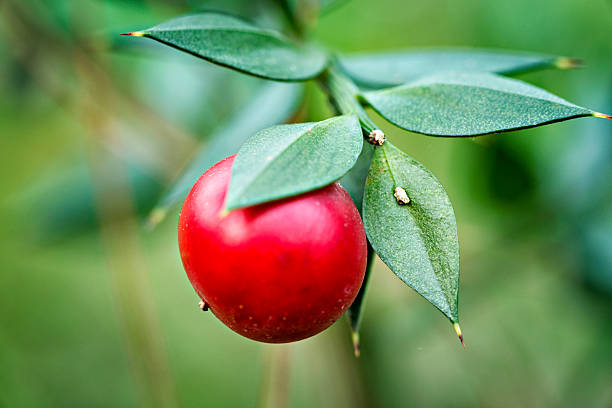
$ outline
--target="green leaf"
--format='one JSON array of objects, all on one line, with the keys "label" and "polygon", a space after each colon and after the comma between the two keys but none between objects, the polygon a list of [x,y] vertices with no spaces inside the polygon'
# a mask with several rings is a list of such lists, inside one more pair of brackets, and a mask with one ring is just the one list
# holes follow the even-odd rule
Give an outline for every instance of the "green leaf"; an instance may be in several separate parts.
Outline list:
[{"label": "green leaf", "polygon": [[127,33],[126,35],[147,37],[214,63],[262,78],[283,81],[302,81],[315,77],[325,68],[327,61],[323,53],[314,49],[301,47],[279,33],[271,30],[259,28],[238,18],[223,14],[209,12],[182,16],[140,32]]},{"label": "green leaf", "polygon": [[[381,147],[376,149],[366,184],[363,208],[365,229],[370,243],[383,262],[403,281],[433,304],[453,322],[458,322],[458,306],[459,250],[456,221],[451,203],[443,187],[429,170],[415,160],[399,150],[387,141]],[[396,187],[404,188],[411,202],[406,205],[400,205],[393,195]]]},{"label": "green leaf", "polygon": [[339,179],[352,168],[361,152],[363,141],[361,129],[357,118],[352,115],[332,117],[322,122],[281,125],[262,130],[249,139],[240,149],[232,167],[232,176],[226,199],[226,206],[228,210],[262,203],[296,195],[322,187]]},{"label": "green leaf", "polygon": [[473,136],[532,127],[580,117],[596,115],[593,111],[570,103],[539,88],[517,80],[484,73],[443,73],[433,75],[399,87],[365,93],[364,98],[383,117],[403,129],[434,136]]},{"label": "green leaf", "polygon": [[[220,160],[237,152],[242,144],[253,134],[260,129],[265,128],[286,120],[296,111],[303,94],[303,89],[302,85],[271,82],[265,82],[249,102],[240,108],[229,120],[227,124],[214,133],[207,143],[200,148],[171,185],[165,192],[149,216],[148,223],[150,227],[154,226],[162,220],[169,209],[183,201],[191,188],[204,171]],[[261,109],[263,105],[267,109]]]},{"label": "green leaf", "polygon": [[531,53],[480,49],[442,48],[440,49],[410,50],[380,53],[359,54],[341,57],[340,62],[345,72],[360,85],[372,88],[382,88],[399,85],[415,80],[421,77],[443,71],[466,72],[485,72],[509,75],[548,68],[555,68],[566,69],[580,66],[580,61],[569,58]]}]

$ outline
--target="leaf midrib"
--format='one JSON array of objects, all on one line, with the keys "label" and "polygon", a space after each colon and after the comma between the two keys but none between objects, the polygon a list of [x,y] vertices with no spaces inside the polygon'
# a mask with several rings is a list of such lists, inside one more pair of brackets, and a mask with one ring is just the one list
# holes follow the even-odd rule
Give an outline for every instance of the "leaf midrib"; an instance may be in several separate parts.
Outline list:
[{"label": "leaf midrib", "polygon": [[283,35],[275,31],[263,29],[256,27],[196,27],[190,28],[170,29],[157,29],[153,28],[143,31],[147,35],[152,35],[149,33],[156,32],[172,33],[179,32],[211,32],[215,31],[226,32],[233,32],[255,34],[264,37],[273,38],[296,48],[300,48]]},{"label": "leaf midrib", "polygon": [[[418,236],[421,245],[425,248],[430,266],[434,276],[437,287],[443,295],[445,301],[449,316],[453,314],[452,309],[451,302],[446,293],[442,287],[438,276],[433,265],[432,260],[431,249],[425,243],[423,229],[419,222],[417,222],[418,218],[413,215],[409,208],[406,208],[410,217],[414,220],[416,225],[419,232]],[[383,153],[385,161],[387,164],[392,180],[394,184],[394,188],[398,186],[395,176],[394,176],[390,160],[389,161],[384,147],[383,145]],[[406,158],[411,161],[411,165],[414,165],[414,160],[410,157],[406,155]],[[452,321],[455,318],[451,318]]]},{"label": "leaf midrib", "polygon": [[421,89],[430,87],[433,85],[444,85],[465,88],[473,88],[481,90],[493,91],[508,95],[519,96],[550,103],[559,106],[563,106],[575,108],[587,112],[592,113],[590,110],[571,103],[561,98],[559,98],[563,103],[558,102],[553,100],[506,90],[502,90],[495,88],[487,87],[479,85],[472,85],[453,83],[437,82],[433,82],[426,85],[419,85],[413,86],[409,84],[378,91],[368,92],[372,94],[385,94],[392,93],[395,91],[403,92],[405,90]]},{"label": "leaf midrib", "polygon": [[[258,172],[248,179],[248,182],[243,184],[244,187],[234,196],[240,199],[247,189],[257,177],[265,172],[271,165],[277,161],[279,156],[285,152],[297,143],[298,143],[308,130],[301,133],[278,154],[271,160],[266,163]],[[321,122],[315,122],[303,123],[303,125],[310,124],[314,124],[314,126],[308,128],[314,132],[315,127],[326,126],[332,123],[347,118],[347,115],[335,117]],[[229,210],[241,207],[246,204],[241,203],[236,198],[235,201],[238,206],[233,206],[228,203],[227,208]]]}]

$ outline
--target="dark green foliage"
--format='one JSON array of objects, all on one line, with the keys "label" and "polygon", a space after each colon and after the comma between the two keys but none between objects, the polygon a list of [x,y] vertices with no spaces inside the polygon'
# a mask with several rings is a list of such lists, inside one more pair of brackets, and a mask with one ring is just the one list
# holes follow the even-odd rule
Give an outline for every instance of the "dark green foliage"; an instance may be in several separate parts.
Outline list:
[{"label": "dark green foliage", "polygon": [[[334,57],[321,51],[298,44],[277,32],[261,28],[229,15],[208,12],[184,16],[131,35],[148,37],[210,61],[254,76],[281,81],[300,81],[316,78],[340,116],[316,123],[281,125],[254,132],[270,125],[278,111],[287,116],[278,102],[273,105],[257,102],[252,108],[255,116],[242,122],[218,143],[216,137],[209,153],[200,153],[162,202],[162,210],[178,199],[205,168],[223,155],[229,155],[243,142],[234,163],[226,204],[227,210],[254,205],[297,195],[322,187],[340,179],[361,212],[370,244],[369,252],[370,264],[375,251],[396,275],[440,310],[452,321],[461,340],[458,317],[459,250],[454,212],[447,194],[433,174],[422,165],[387,142],[375,149],[369,144],[362,150],[362,135],[367,136],[378,128],[363,109],[368,105],[393,124],[410,131],[436,136],[467,137],[533,127],[585,116],[609,117],[571,103],[532,85],[502,76],[547,68],[571,69],[579,65],[578,60],[541,54],[477,49],[435,49]],[[336,2],[282,0],[279,4],[297,38],[316,21],[319,8]],[[366,284],[348,313],[356,344]]]},{"label": "dark green foliage", "polygon": [[[109,242],[98,232],[99,216],[91,186],[112,201],[124,198],[125,189],[105,188],[126,178],[133,206],[144,215],[183,165],[193,169],[191,183],[216,160],[236,152],[244,139],[262,129],[287,121],[290,115],[274,117],[274,110],[294,107],[292,91],[278,93],[279,104],[255,97],[248,118],[232,110],[247,92],[236,90],[247,81],[238,72],[208,76],[206,67],[218,72],[222,68],[153,41],[117,36],[119,32],[145,28],[199,7],[231,12],[266,26],[291,29],[274,6],[284,0],[8,0],[0,2],[0,71],[2,155],[0,251],[1,287],[0,407],[152,406],[155,384],[140,376],[138,367],[151,368],[163,360],[144,358],[148,350],[128,347],[143,337],[163,341],[177,400],[168,406],[246,407],[261,404],[270,371],[267,357],[284,353],[285,346],[263,345],[240,338],[198,309],[176,251],[176,212],[156,232],[138,231],[137,237]],[[366,295],[361,331],[362,359],[349,360],[347,324],[337,324],[316,338],[291,346],[288,400],[284,405],[292,407],[531,407],[611,407],[612,328],[610,321],[612,306],[612,153],[611,122],[586,119],[471,140],[434,139],[392,130],[388,138],[397,146],[434,171],[452,198],[460,233],[462,279],[460,312],[467,338],[467,353],[457,348],[442,317],[376,261]],[[342,5],[307,28],[318,41],[345,50],[377,50],[426,45],[465,44],[564,53],[586,59],[586,69],[573,72],[540,72],[521,77],[569,100],[600,111],[612,112],[610,61],[610,2],[542,1],[493,2],[489,1],[428,2],[341,0]],[[106,258],[113,247],[119,247],[119,261],[136,250],[138,259],[123,270],[125,276],[145,277],[145,284],[127,296],[146,297],[147,308],[122,309],[113,299],[122,287],[109,280],[116,261]],[[94,182],[88,161],[109,148],[126,167],[118,179],[105,172]],[[193,150],[193,157],[209,157],[198,165],[187,163],[181,141],[164,130],[166,122],[204,142]],[[160,322],[161,336],[133,329],[122,320],[139,312]],[[92,91],[83,75],[91,67],[106,77],[97,83],[103,90],[118,89],[122,96],[109,101]],[[311,99],[294,121],[319,121],[328,118],[322,98]],[[157,113],[161,127],[147,125],[134,110],[145,105]],[[176,83],[193,81],[202,98],[195,103]],[[94,118],[84,112],[87,94],[99,98]],[[110,132],[110,141],[87,125],[92,119]],[[63,241],[36,241],[40,228]],[[135,167],[158,179],[154,184],[131,172]],[[125,220],[116,216],[116,222],[100,224],[106,232]],[[208,102],[208,94],[214,88],[219,105]],[[241,124],[250,130],[235,138]],[[286,0],[295,3],[315,3],[319,0]]]},{"label": "dark green foliage", "polygon": [[356,82],[361,85],[372,88],[382,88],[400,85],[434,73],[443,71],[466,72],[484,72],[511,75],[546,68],[558,68],[562,69],[573,68],[579,65],[579,61],[568,58],[530,53],[511,51],[453,48],[433,48],[431,49],[398,51],[360,54],[343,56],[340,60],[342,66],[346,73]]},{"label": "dark green foliage", "polygon": [[388,120],[401,128],[419,133],[438,136],[472,136],[531,127],[586,116],[592,116],[595,112],[570,103],[541,89],[520,81],[485,73],[439,73],[399,87],[365,93],[364,97],[375,110]]},{"label": "dark green foliage", "polygon": [[262,78],[284,81],[301,81],[314,77],[322,71],[326,64],[326,58],[324,54],[314,49],[301,47],[279,33],[274,31],[262,29],[235,17],[216,13],[197,13],[176,18],[143,31],[127,34],[134,36],[142,36],[150,38],[218,64]]},{"label": "dark green foliage", "polygon": [[[382,147],[376,149],[366,184],[363,208],[364,223],[368,239],[379,256],[399,278],[429,301],[441,311],[453,322],[458,322],[457,302],[459,273],[459,250],[456,221],[451,203],[444,189],[432,173],[418,162],[396,148],[387,141]],[[406,205],[400,205],[394,196],[395,187],[403,187],[411,201]]]},{"label": "dark green foliage", "polygon": [[232,168],[232,177],[226,199],[226,209],[231,209],[253,205],[299,194],[325,186],[339,179],[353,167],[362,149],[362,133],[357,118],[352,115],[334,117],[318,123],[306,123],[277,126],[260,131],[243,145],[239,151]]}]

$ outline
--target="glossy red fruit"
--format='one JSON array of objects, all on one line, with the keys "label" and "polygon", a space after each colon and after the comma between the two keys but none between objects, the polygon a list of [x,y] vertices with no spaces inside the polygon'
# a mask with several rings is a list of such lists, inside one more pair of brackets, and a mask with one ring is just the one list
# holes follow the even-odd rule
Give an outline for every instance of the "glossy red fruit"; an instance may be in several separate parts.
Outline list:
[{"label": "glossy red fruit", "polygon": [[179,246],[184,267],[196,292],[222,322],[236,332],[251,339],[271,343],[280,343],[300,340],[321,332],[335,322],[347,309],[353,301],[362,283],[366,266],[366,238],[359,214],[348,194],[339,184],[335,183],[319,190],[295,197],[258,206],[234,210],[224,216],[221,212],[231,176],[232,156],[221,161],[204,173],[191,190],[182,208],[179,224]]}]

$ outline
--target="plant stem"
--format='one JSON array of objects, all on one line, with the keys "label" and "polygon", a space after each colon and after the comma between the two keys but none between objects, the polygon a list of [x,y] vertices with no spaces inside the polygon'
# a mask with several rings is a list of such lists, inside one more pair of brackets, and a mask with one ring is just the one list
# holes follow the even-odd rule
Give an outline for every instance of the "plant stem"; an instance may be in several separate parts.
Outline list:
[{"label": "plant stem", "polygon": [[366,136],[378,128],[374,122],[369,117],[359,102],[358,98],[359,90],[352,80],[345,75],[337,68],[336,64],[331,64],[322,76],[320,80],[322,87],[327,90],[331,103],[338,112],[342,114],[353,114],[357,116],[364,133]]}]

